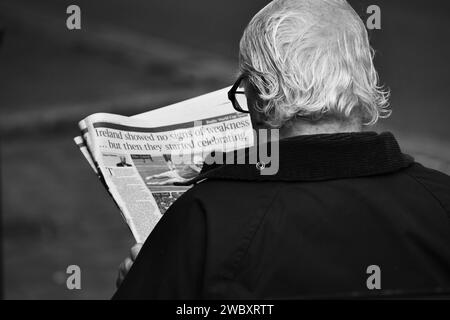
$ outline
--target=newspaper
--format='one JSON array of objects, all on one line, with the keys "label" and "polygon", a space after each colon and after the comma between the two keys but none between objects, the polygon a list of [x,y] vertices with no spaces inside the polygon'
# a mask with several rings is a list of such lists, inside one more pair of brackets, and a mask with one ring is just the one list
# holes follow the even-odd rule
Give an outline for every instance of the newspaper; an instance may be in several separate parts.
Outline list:
[{"label": "newspaper", "polygon": [[93,114],[79,122],[81,135],[73,139],[93,170],[98,176],[116,203],[137,242],[143,243],[164,213],[189,187],[176,185],[179,182],[186,182],[199,174],[204,160],[212,151],[226,152],[252,146],[254,138],[249,115],[236,112],[227,98],[228,87],[205,95],[131,117],[102,113]]}]

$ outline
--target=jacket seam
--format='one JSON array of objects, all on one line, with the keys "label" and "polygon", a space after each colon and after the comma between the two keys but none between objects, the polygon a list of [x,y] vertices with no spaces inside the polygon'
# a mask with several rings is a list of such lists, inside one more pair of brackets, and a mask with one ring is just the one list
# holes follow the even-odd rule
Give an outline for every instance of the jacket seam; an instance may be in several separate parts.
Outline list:
[{"label": "jacket seam", "polygon": [[435,199],[441,208],[446,214],[448,218],[450,214],[450,213],[446,207],[444,205],[441,200],[437,197],[435,193],[433,192],[418,178],[409,173],[405,172],[405,174],[415,181],[417,183]]},{"label": "jacket seam", "polygon": [[233,280],[235,280],[237,276],[239,273],[242,263],[247,256],[250,248],[256,235],[260,229],[267,216],[268,213],[273,206],[275,202],[278,198],[278,196],[280,192],[283,187],[281,185],[276,191],[266,210],[264,212],[260,217],[255,229],[251,232],[251,235],[246,245],[243,249],[243,251],[242,256],[238,258],[238,259],[235,263],[235,271],[234,269],[232,276],[227,280],[231,281],[228,283],[231,284]]}]

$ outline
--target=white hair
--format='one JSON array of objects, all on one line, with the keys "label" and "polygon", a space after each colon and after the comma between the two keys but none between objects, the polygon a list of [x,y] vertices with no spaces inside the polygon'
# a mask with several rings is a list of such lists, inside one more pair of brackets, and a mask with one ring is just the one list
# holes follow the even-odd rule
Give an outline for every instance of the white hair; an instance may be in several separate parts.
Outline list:
[{"label": "white hair", "polygon": [[379,118],[384,118],[390,115],[388,99],[390,93],[378,85],[378,76],[373,64],[374,55],[369,43],[367,31],[364,24],[357,14],[345,0],[275,0],[256,14],[247,27],[240,42],[240,70],[258,93],[257,110],[265,115],[267,124],[273,127],[281,127],[293,118],[300,117],[312,120],[319,120],[328,115],[348,118],[355,111],[361,115],[365,124],[375,124]]}]

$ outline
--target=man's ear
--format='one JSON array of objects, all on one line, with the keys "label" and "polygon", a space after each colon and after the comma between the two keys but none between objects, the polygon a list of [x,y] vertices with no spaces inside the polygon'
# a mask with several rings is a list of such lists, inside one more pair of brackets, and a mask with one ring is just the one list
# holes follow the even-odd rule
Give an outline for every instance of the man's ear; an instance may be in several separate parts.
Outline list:
[{"label": "man's ear", "polygon": [[255,111],[256,107],[256,106],[260,106],[262,102],[259,96],[259,92],[256,87],[252,84],[252,82],[246,79],[245,80],[245,92],[249,111]]},{"label": "man's ear", "polygon": [[264,101],[262,101],[259,95],[259,90],[254,86],[252,82],[245,78],[245,89],[248,107],[249,109],[253,127],[254,129],[263,128],[267,127],[266,121],[267,123],[267,117],[264,113],[260,111],[263,107]]}]

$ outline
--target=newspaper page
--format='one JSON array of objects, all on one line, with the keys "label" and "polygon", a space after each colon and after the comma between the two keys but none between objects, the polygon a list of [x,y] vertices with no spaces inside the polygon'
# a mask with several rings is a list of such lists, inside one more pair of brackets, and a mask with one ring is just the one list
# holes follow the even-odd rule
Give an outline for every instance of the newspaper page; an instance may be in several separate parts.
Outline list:
[{"label": "newspaper page", "polygon": [[75,138],[84,156],[101,178],[119,207],[137,242],[143,242],[164,213],[177,198],[190,187],[173,185],[174,183],[187,181],[199,174],[204,160],[212,151],[229,151],[244,148],[253,144],[253,134],[250,120],[248,115],[236,112],[224,97],[225,88],[214,93],[132,117],[127,117],[110,114],[93,114],[79,123],[83,136]]}]

